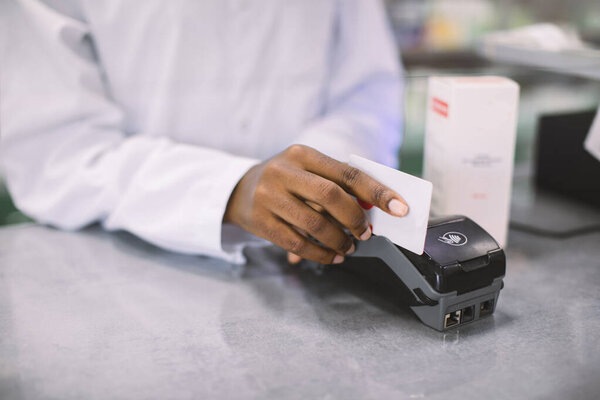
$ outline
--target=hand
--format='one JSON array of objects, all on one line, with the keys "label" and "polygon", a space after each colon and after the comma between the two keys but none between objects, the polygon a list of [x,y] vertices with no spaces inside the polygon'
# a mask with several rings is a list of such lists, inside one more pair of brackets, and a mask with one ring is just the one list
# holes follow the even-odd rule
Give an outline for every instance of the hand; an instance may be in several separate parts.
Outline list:
[{"label": "hand", "polygon": [[[371,235],[371,229],[364,211],[351,196],[373,205],[394,216],[403,217],[408,213],[408,207],[401,196],[359,170],[329,157],[307,146],[294,145],[272,158],[251,168],[239,181],[229,200],[223,221],[233,223],[253,234],[266,239],[293,254],[289,262],[298,261],[303,258],[324,264],[336,264],[344,261],[344,256],[352,253],[355,248],[353,240],[343,229],[348,230],[356,239],[367,240]],[[317,239],[319,243],[310,240],[307,236]],[[321,207],[324,213],[318,212]]]}]

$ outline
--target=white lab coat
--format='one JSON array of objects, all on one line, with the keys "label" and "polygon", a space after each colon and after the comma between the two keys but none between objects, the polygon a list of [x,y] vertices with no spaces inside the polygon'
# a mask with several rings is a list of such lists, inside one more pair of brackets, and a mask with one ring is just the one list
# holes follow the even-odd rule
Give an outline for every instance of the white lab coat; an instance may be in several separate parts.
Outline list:
[{"label": "white lab coat", "polygon": [[343,161],[352,152],[394,166],[400,141],[401,80],[398,59],[380,0],[44,0],[1,0],[0,9],[2,48],[0,67],[0,120],[2,169],[10,192],[20,210],[39,221],[66,229],[76,229],[98,221],[108,230],[126,230],[158,246],[176,251],[221,257],[233,262],[242,262],[241,248],[246,239],[233,229],[222,229],[222,219],[230,193],[248,168],[295,143],[307,144]]}]

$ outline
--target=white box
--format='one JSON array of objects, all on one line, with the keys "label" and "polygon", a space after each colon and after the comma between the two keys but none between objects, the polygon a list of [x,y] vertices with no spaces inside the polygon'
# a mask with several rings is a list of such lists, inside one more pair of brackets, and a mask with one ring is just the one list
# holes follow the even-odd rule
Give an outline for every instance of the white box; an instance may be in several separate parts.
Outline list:
[{"label": "white box", "polygon": [[468,216],[489,232],[502,246],[506,244],[509,216],[519,94],[519,85],[508,78],[489,76],[476,77],[431,77],[429,81],[428,108],[426,125],[424,177],[434,185],[431,209],[432,215],[450,215],[459,214]]}]

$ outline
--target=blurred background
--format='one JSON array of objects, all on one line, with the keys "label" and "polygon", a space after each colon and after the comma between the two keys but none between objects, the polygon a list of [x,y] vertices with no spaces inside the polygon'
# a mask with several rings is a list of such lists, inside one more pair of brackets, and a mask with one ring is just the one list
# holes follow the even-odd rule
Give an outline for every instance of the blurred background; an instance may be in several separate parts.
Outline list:
[{"label": "blurred background", "polygon": [[527,65],[527,59],[520,63],[502,61],[482,56],[481,43],[486,34],[495,31],[512,29],[547,22],[570,28],[576,31],[585,42],[600,47],[600,0],[448,0],[387,0],[387,5],[390,18],[406,70],[405,123],[404,142],[401,152],[401,169],[416,175],[422,171],[423,137],[426,111],[427,77],[431,75],[499,75],[509,77],[520,84],[521,90],[516,156],[516,163],[529,161],[534,155],[534,141],[539,115],[596,109],[600,103],[600,80],[580,76],[574,69],[567,68],[567,72],[551,68]]},{"label": "blurred background", "polygon": [[[489,32],[513,29],[543,22],[547,22],[570,28],[579,34],[585,42],[600,48],[600,0],[386,0],[389,16],[406,71],[405,116],[404,143],[400,153],[400,165],[402,170],[417,175],[421,173],[422,167],[427,88],[427,77],[434,75],[502,75],[517,81],[521,86],[516,158],[516,163],[526,163],[534,157],[534,147],[538,118],[543,115],[596,109],[600,103],[600,79],[592,79],[584,73],[579,73],[576,68],[564,67],[563,61],[567,62],[571,58],[557,61],[563,68],[542,67],[528,64],[527,56],[520,60],[492,57],[482,51],[482,41]],[[2,182],[0,170],[0,225],[26,221],[25,217],[16,210]]]}]

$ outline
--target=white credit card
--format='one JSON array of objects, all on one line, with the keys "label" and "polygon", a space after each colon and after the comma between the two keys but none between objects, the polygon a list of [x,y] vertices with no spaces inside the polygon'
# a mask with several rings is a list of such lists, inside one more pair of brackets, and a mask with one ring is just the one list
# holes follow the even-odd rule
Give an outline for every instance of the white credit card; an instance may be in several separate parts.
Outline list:
[{"label": "white credit card", "polygon": [[596,115],[595,120],[589,133],[587,137],[584,145],[586,150],[591,154],[600,162],[600,107]]},{"label": "white credit card", "polygon": [[397,245],[419,255],[423,253],[429,217],[433,183],[355,155],[350,155],[350,165],[359,169],[381,183],[391,188],[404,198],[409,208],[408,214],[404,217],[395,217],[374,206],[366,211],[373,229],[373,234],[384,236]]}]

